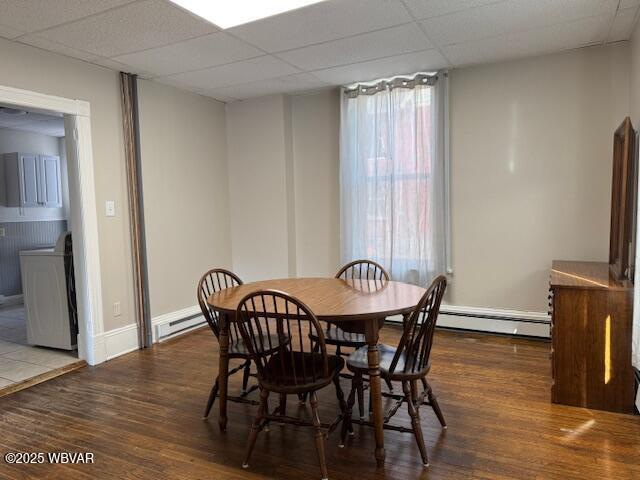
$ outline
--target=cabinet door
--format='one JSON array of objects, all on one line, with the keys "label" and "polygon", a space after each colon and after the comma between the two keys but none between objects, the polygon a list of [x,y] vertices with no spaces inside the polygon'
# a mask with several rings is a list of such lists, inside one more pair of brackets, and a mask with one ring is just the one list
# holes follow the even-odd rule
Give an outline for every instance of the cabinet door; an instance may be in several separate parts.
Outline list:
[{"label": "cabinet door", "polygon": [[59,157],[53,156],[41,155],[39,157],[40,183],[38,203],[43,206],[50,207],[61,207],[60,166]]},{"label": "cabinet door", "polygon": [[19,154],[19,166],[20,198],[21,206],[28,207],[38,206],[39,202],[38,156],[33,154]]}]

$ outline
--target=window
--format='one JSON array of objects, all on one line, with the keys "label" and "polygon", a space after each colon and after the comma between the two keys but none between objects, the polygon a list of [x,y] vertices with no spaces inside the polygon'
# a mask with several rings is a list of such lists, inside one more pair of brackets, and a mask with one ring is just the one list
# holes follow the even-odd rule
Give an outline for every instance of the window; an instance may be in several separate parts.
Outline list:
[{"label": "window", "polygon": [[[383,83],[384,87],[360,87],[344,93],[342,107],[341,144],[341,234],[343,261],[364,258],[376,260],[388,269],[393,279],[424,285],[428,284],[434,276],[445,271],[445,229],[446,193],[444,178],[443,131],[437,81],[435,77],[416,76],[412,79],[398,79]],[[428,77],[429,83],[421,82]]]}]

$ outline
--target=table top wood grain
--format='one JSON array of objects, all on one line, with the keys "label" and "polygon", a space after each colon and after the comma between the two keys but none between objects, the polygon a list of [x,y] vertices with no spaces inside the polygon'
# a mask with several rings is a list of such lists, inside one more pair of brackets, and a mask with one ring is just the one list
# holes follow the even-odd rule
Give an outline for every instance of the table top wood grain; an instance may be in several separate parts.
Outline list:
[{"label": "table top wood grain", "polygon": [[417,286],[400,282],[379,280],[320,278],[288,278],[247,283],[214,293],[209,297],[208,302],[213,309],[223,313],[234,314],[239,303],[246,294],[265,289],[275,289],[296,297],[307,305],[318,318],[325,320],[356,321],[375,316],[380,318],[398,314],[409,313],[417,304],[426,290]]}]

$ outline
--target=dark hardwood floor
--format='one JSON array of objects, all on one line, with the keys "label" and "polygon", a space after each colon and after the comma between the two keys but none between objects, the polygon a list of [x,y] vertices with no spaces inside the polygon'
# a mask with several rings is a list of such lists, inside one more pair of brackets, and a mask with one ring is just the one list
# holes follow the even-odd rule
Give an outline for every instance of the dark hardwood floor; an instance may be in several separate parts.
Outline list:
[{"label": "dark hardwood floor", "polygon": [[[217,364],[217,345],[210,331],[204,329],[143,352],[135,352],[93,368],[87,367],[0,399],[0,453],[66,451],[95,453],[94,465],[9,465],[0,460],[0,478],[199,479],[311,479],[320,477],[311,429],[276,425],[258,439],[249,470],[240,469],[254,406],[230,403],[228,432],[222,435],[217,426],[217,403],[208,422],[200,419]],[[640,479],[640,417],[554,405],[550,403],[549,342],[438,331],[432,358],[432,373],[430,378],[449,426],[444,432],[429,407],[420,409],[431,467],[424,470],[412,435],[385,431],[387,462],[384,470],[376,470],[373,454],[373,431],[359,426],[345,449],[338,449],[338,434],[333,434],[327,441],[327,461],[331,479],[507,479]],[[333,389],[326,389],[320,397],[323,420],[329,419],[337,409]],[[399,330],[390,327],[383,329],[383,339],[393,344],[399,339]],[[410,425],[405,407],[393,420]],[[237,392],[241,374],[231,379],[231,389]],[[288,413],[292,415],[299,406],[290,397]]]}]

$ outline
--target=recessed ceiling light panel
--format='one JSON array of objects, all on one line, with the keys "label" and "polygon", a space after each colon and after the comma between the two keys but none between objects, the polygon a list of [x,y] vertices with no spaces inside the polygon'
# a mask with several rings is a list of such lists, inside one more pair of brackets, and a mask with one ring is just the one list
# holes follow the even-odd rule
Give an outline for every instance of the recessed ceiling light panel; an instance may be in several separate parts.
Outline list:
[{"label": "recessed ceiling light panel", "polygon": [[197,15],[223,29],[229,28],[289,11],[304,7],[325,0],[170,0],[175,4]]}]

